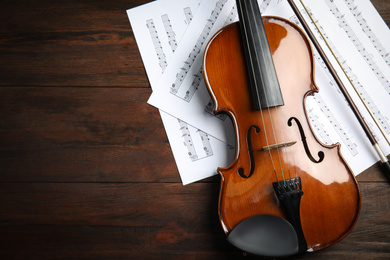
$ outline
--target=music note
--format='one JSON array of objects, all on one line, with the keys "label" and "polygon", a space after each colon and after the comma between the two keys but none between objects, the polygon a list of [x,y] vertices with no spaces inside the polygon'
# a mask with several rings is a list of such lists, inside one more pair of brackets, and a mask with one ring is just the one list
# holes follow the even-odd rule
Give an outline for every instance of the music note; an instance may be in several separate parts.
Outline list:
[{"label": "music note", "polygon": [[213,152],[210,141],[208,134],[200,130],[198,130],[199,135],[203,145],[203,151],[205,152],[205,156],[212,156],[213,154]]},{"label": "music note", "polygon": [[180,125],[180,129],[182,132],[182,136],[184,139],[184,144],[186,147],[188,151],[188,155],[189,157],[192,161],[196,161],[198,158],[198,156],[196,152],[195,147],[193,143],[191,135],[189,131],[187,123],[179,119],[178,120]]},{"label": "music note", "polygon": [[330,145],[332,144],[332,141],[324,126],[320,121],[318,115],[315,113],[313,108],[311,108],[307,110],[309,119],[311,123],[311,125],[319,136],[321,141],[325,144]]},{"label": "music note", "polygon": [[[342,126],[340,122],[337,119],[324,101],[320,95],[314,95],[314,100],[316,101],[320,108],[322,112],[326,117],[342,141],[346,146],[353,157],[359,153],[356,147],[356,144],[353,143],[351,139],[348,135],[346,131],[346,128]],[[335,143],[334,140],[333,143]]]},{"label": "music note", "polygon": [[[326,2],[329,8],[333,15],[338,19],[339,25],[345,32],[351,40],[357,49],[360,54],[364,59],[367,63],[378,79],[389,94],[390,94],[390,82],[386,78],[382,71],[376,64],[371,55],[363,45],[347,21],[344,14],[342,14],[333,1],[327,0]],[[360,19],[360,24],[363,28],[368,26],[364,20]],[[358,9],[354,8],[352,10],[356,11]],[[371,39],[374,40],[376,39]]]},{"label": "music note", "polygon": [[224,26],[225,26],[235,21],[237,16],[237,9],[235,5],[234,5],[229,13],[229,14],[224,24]]},{"label": "music note", "polygon": [[187,149],[188,155],[192,162],[203,159],[214,155],[210,140],[209,135],[203,131],[197,129],[196,132],[198,134],[199,140],[197,140],[197,136],[193,137],[189,128],[188,124],[183,121],[179,119],[178,120],[180,126],[180,130],[182,133],[182,137],[184,140],[184,145]]},{"label": "music note", "polygon": [[149,30],[150,35],[152,39],[153,44],[158,58],[160,67],[161,67],[163,73],[167,66],[167,62],[165,54],[162,47],[161,43],[159,39],[158,33],[154,24],[154,23],[153,19],[150,19],[146,21],[146,25]]},{"label": "music note", "polygon": [[177,44],[175,31],[174,33],[171,23],[167,14],[165,14],[161,16],[161,18],[163,22],[164,27],[169,40],[169,45],[171,46],[172,52],[176,52],[175,51],[178,45]]},{"label": "music note", "polygon": [[261,13],[264,13],[270,4],[271,2],[271,0],[263,0],[260,6],[260,9]]},{"label": "music note", "polygon": [[[209,18],[195,44],[184,63],[183,67],[180,70],[176,75],[176,79],[174,83],[173,82],[170,89],[170,93],[176,95],[180,98],[188,102],[191,99],[188,99],[189,95],[187,90],[183,96],[178,95],[179,90],[184,80],[188,73],[190,68],[199,54],[213,26],[218,16],[227,0],[219,0],[216,4],[214,9],[213,9]],[[190,93],[192,96],[193,94],[191,91]],[[197,89],[191,89],[196,90]],[[187,95],[187,100],[186,98]]]},{"label": "music note", "polygon": [[189,25],[191,23],[193,16],[192,12],[190,7],[187,7],[183,9],[186,19],[186,23]]}]

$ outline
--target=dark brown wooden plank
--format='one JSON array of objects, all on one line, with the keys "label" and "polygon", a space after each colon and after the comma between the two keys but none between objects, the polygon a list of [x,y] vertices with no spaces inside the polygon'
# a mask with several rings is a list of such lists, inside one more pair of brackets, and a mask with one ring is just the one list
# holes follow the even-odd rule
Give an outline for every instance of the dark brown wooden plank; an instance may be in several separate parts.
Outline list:
[{"label": "dark brown wooden plank", "polygon": [[27,1],[0,1],[0,14],[4,22],[0,28],[0,61],[0,73],[1,77],[0,86],[83,86],[148,87],[149,85],[125,10],[147,2],[148,1],[92,1],[88,0],[78,1]]},{"label": "dark brown wooden plank", "polygon": [[72,46],[67,50],[61,51],[45,50],[11,52],[9,49],[3,49],[0,58],[3,62],[0,68],[0,73],[2,77],[0,84],[4,86],[43,86],[47,87],[54,86],[77,86],[86,87],[90,86],[105,87],[149,87],[149,83],[146,76],[139,54],[132,48],[129,49],[130,42],[121,44],[123,46],[109,46],[105,44],[90,46],[84,46],[78,47]]},{"label": "dark brown wooden plank", "polygon": [[158,110],[146,103],[148,98],[151,93],[150,89],[132,88],[25,88],[1,87],[0,92],[0,181],[11,182],[118,182],[152,181],[180,182],[179,176],[159,114]]},{"label": "dark brown wooden plank", "polygon": [[[40,257],[45,249],[47,258],[55,257],[54,253],[63,252],[67,258],[83,258],[100,256],[103,260],[118,257],[144,259],[156,259],[160,257],[172,259],[180,257],[212,259],[218,256],[226,256],[230,251],[236,259],[241,254],[228,246],[218,221],[217,206],[219,187],[218,183],[201,183],[184,186],[177,184],[145,183],[121,184],[65,183],[53,184],[12,184],[2,183],[0,187],[0,250],[3,254],[25,256],[29,254]],[[340,257],[346,257],[350,259],[385,259],[390,257],[390,234],[386,231],[390,225],[388,200],[390,189],[387,183],[365,183],[361,185],[363,201],[361,215],[355,228],[344,240],[325,250],[306,255],[304,259],[336,259]]]},{"label": "dark brown wooden plank", "polygon": [[390,2],[387,0],[371,0],[372,3],[375,7],[380,15],[387,25],[388,26],[390,27]]},{"label": "dark brown wooden plank", "polygon": [[[367,169],[357,176],[356,178],[358,181],[359,182],[388,182],[389,180],[382,167],[380,162],[377,162],[377,163]],[[390,156],[387,157],[390,158]]]},{"label": "dark brown wooden plank", "polygon": [[184,225],[192,223],[191,226],[204,230],[209,227],[200,227],[200,223],[207,223],[207,219],[210,214],[217,220],[216,209],[218,198],[218,184],[214,183],[208,184],[197,184],[185,186],[179,183],[174,184],[160,183],[115,183],[111,184],[83,183],[1,183],[0,211],[1,223],[11,225],[71,225],[112,226],[158,226],[162,228],[171,222],[180,220]]},{"label": "dark brown wooden plank", "polygon": [[[70,226],[64,227],[47,225],[27,226],[6,226],[0,233],[8,238],[0,245],[1,255],[6,259],[195,259],[260,259],[244,256],[240,252],[228,245],[222,233],[204,233],[200,232],[191,233],[174,224],[169,224],[166,231],[161,231],[153,227],[115,227],[93,226]],[[378,244],[374,241],[367,246],[360,244],[351,244],[345,245],[346,240],[320,252],[309,253],[302,257],[286,258],[287,259],[327,259],[331,260],[338,259],[379,259],[383,260],[389,258],[389,253],[386,244]]]},{"label": "dark brown wooden plank", "polygon": [[13,1],[15,0],[3,0],[0,4],[1,8],[0,13],[4,19],[4,22],[0,28],[0,32],[9,32],[36,33],[40,34],[45,32],[62,31],[72,31],[79,32],[92,30],[103,26],[105,30],[116,29],[128,29],[129,24],[126,14],[126,10],[153,1],[149,0],[113,0],[109,1],[99,0],[69,0],[65,2],[60,1],[42,0],[37,1],[23,0]]},{"label": "dark brown wooden plank", "polygon": [[[152,226],[138,227],[115,227],[93,226],[71,226],[63,227],[46,225],[40,226],[6,226],[0,233],[8,238],[0,246],[0,255],[7,259],[113,259],[234,259],[248,259],[242,257],[241,253],[233,250],[222,239],[216,240],[206,234],[199,232],[189,233],[181,227],[173,223],[168,223],[165,231]],[[225,235],[220,232],[221,239]]]}]

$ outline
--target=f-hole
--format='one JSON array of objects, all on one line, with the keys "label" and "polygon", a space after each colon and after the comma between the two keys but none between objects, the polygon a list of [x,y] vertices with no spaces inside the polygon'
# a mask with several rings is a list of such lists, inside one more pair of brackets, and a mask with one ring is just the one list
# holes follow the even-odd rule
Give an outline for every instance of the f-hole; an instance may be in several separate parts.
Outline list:
[{"label": "f-hole", "polygon": [[255,163],[251,141],[251,130],[254,129],[255,129],[255,133],[260,133],[260,128],[257,126],[252,125],[252,126],[248,129],[246,138],[247,140],[248,151],[250,159],[250,170],[248,175],[245,174],[245,169],[240,167],[238,170],[238,174],[243,178],[249,178],[253,174],[255,167]]},{"label": "f-hole", "polygon": [[298,127],[301,137],[302,142],[306,153],[308,157],[311,161],[315,163],[319,163],[323,161],[325,155],[324,154],[322,151],[319,151],[318,154],[319,159],[317,160],[312,156],[306,141],[306,137],[303,129],[301,124],[297,118],[293,117],[291,117],[288,121],[288,126],[292,127],[292,121],[293,119],[296,123]]}]

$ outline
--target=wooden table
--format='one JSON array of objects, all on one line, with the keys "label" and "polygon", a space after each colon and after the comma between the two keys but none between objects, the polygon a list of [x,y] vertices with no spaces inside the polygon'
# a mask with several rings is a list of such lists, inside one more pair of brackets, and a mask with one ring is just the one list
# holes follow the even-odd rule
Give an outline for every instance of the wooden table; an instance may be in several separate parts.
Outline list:
[{"label": "wooden table", "polygon": [[[186,186],[182,185],[158,111],[146,103],[151,90],[125,10],[149,2],[145,0],[128,1],[78,0],[59,1],[47,0],[3,0],[0,4],[1,21],[0,30],[0,252],[0,259],[240,259],[242,254],[229,246],[220,227],[217,211],[219,180],[217,176]],[[301,259],[390,259],[390,186],[381,173],[379,166],[375,165],[358,176],[362,197],[361,215],[355,228],[344,240],[323,251],[306,255]],[[386,0],[374,0],[374,4],[389,26],[390,20],[390,2]]]}]

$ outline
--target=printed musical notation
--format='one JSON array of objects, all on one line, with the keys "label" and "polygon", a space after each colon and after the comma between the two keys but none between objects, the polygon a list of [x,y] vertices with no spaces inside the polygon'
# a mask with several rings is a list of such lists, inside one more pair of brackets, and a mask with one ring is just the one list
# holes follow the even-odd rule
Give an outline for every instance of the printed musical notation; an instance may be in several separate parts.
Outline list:
[{"label": "printed musical notation", "polygon": [[[298,7],[302,2],[301,9],[302,13],[314,32],[348,90],[349,94],[352,96],[375,136],[384,145],[387,155],[390,151],[386,139],[389,134],[389,126],[390,114],[386,106],[390,100],[387,89],[388,81],[384,75],[390,75],[389,65],[386,60],[390,42],[390,33],[388,28],[377,22],[382,20],[370,2],[365,0],[352,0],[336,1],[324,0],[314,3],[310,1],[296,0]],[[321,123],[338,122],[331,128],[327,128],[327,132],[333,141],[341,142],[342,153],[352,167],[354,172],[359,172],[365,169],[378,160],[373,151],[368,148],[369,144],[359,125],[352,119],[353,115],[340,92],[336,83],[331,78],[327,69],[319,56],[315,54],[316,62],[316,78],[320,91],[320,95],[315,95],[317,106],[326,106],[319,115]],[[333,134],[333,132],[338,134],[337,140]],[[317,71],[317,67],[322,67],[321,71]],[[318,104],[318,98],[323,99]],[[371,114],[375,120],[369,118]],[[317,135],[321,135],[316,128]],[[377,134],[382,131],[383,136]],[[345,151],[349,151],[350,157]]]},{"label": "printed musical notation", "polygon": [[235,154],[235,148],[220,141],[206,133],[196,128],[177,118],[171,116],[165,113],[161,112],[161,116],[169,141],[183,184],[187,184],[215,175],[217,167],[227,167],[232,161]]},{"label": "printed musical notation", "polygon": [[229,116],[225,113],[221,113],[217,114],[215,112],[214,113],[215,105],[212,99],[210,97],[210,99],[205,108],[205,112],[206,112],[217,117],[218,119],[223,120],[227,120],[225,119]]},{"label": "printed musical notation", "polygon": [[[337,140],[342,140],[343,147],[346,147],[349,152],[353,157],[359,154],[356,144],[352,141],[352,137],[347,132],[345,126],[342,126],[328,105],[324,100],[321,95],[322,91],[320,85],[320,92],[315,94],[312,99],[316,104],[320,110],[318,113],[313,106],[312,102],[307,102],[306,105],[310,108],[306,111],[308,112],[308,116],[316,133],[320,139],[324,144],[331,145],[337,142]],[[335,80],[329,71],[326,65],[316,50],[314,48],[314,57],[316,61],[316,68],[320,67],[322,72],[326,74],[329,79],[329,83],[326,85],[333,86],[335,91],[341,96],[343,95],[339,89]],[[325,124],[330,124],[337,134],[338,138],[336,139],[331,137],[330,133],[325,129],[329,129]],[[300,25],[298,18],[294,15],[289,19],[298,25]],[[321,118],[326,118],[328,122],[321,122]],[[326,117],[321,117],[322,114]]]},{"label": "printed musical notation", "polygon": [[185,16],[186,19],[185,20],[188,25],[191,23],[193,16],[192,12],[190,7],[186,7],[183,9]]},{"label": "printed musical notation", "polygon": [[[361,82],[359,77],[354,72],[348,62],[339,51],[337,46],[333,43],[332,39],[328,36],[318,18],[311,12],[310,15],[314,20],[322,35],[339,62],[345,72],[369,110],[380,126],[387,134],[390,134],[390,129],[389,118],[386,118],[376,104]],[[347,22],[345,14],[342,14],[339,9],[335,5],[335,3],[328,0],[325,1],[331,12],[337,20],[339,25],[344,31],[348,37],[369,67],[373,73],[373,74],[384,88],[389,91],[390,87],[389,82],[385,77],[378,65],[374,61],[372,55],[369,53],[367,48],[361,42],[351,27],[351,25]],[[364,22],[362,27],[367,27]]]},{"label": "printed musical notation", "polygon": [[[333,1],[327,0],[326,3],[329,7],[329,8],[332,13],[336,18],[339,23],[339,26],[343,29],[357,49],[360,54],[364,59],[388,93],[390,94],[390,84],[377,64],[376,64],[371,55],[362,43],[354,32],[350,25],[347,21],[345,15],[342,14]],[[363,28],[368,26],[364,19],[360,19],[360,24]],[[355,11],[358,9],[355,5]],[[334,46],[332,43],[332,51]],[[354,17],[355,16],[356,12],[354,12]],[[341,56],[339,54],[335,56]]]},{"label": "printed musical notation", "polygon": [[169,45],[171,46],[172,52],[176,52],[175,51],[177,47],[176,35],[172,27],[171,22],[168,15],[166,14],[165,14],[161,16],[161,18],[163,22],[165,30],[169,40]]},{"label": "printed musical notation", "polygon": [[[153,92],[148,102],[162,110],[179,118],[187,118],[183,120],[216,138],[231,145],[235,145],[234,131],[232,125],[231,120],[220,120],[213,114],[205,112],[206,107],[210,98],[204,79],[202,68],[202,61],[204,49],[211,36],[226,24],[231,22],[236,17],[235,2],[230,0],[214,0],[210,1],[202,1],[186,32],[186,36],[181,41],[170,63],[175,65],[169,66],[158,85],[157,90]],[[202,122],[200,127],[196,125],[200,122]],[[193,112],[195,108],[198,112]]]},{"label": "printed musical notation", "polygon": [[390,56],[389,51],[387,51],[371,28],[367,21],[365,19],[362,14],[362,12],[359,7],[354,2],[354,0],[345,0],[345,2],[364,33],[365,33],[372,44],[386,63],[386,64],[390,66]]},{"label": "printed musical notation", "polygon": [[[142,42],[139,47],[152,88],[156,87],[158,80],[162,75],[162,70],[157,70],[152,66],[157,63],[160,53],[164,53],[164,65],[168,65],[167,61],[172,57],[176,49],[180,39],[191,22],[194,14],[191,10],[196,10],[200,1],[189,0],[181,1],[180,4],[175,3],[175,10],[170,7],[170,12],[164,12],[164,7],[169,6],[169,0],[165,0],[156,2],[143,6],[147,12],[140,11],[138,6],[134,11],[128,10],[129,17],[137,42]],[[216,174],[217,167],[222,166],[227,166],[234,156],[235,148],[216,139],[205,132],[193,127],[182,120],[174,117],[160,110],[161,119],[162,119],[183,184],[187,184]],[[136,25],[146,22],[152,44],[148,47],[148,41],[146,35],[141,26]],[[194,78],[193,86],[199,84],[203,77],[203,71],[199,70],[199,76]],[[157,50],[154,57],[150,51],[152,47]],[[179,8],[184,16],[182,20],[178,14]],[[159,10],[159,12],[150,12],[150,10]],[[161,24],[156,22],[161,20]],[[158,38],[160,32],[161,38]]]},{"label": "printed musical notation", "polygon": [[321,123],[320,119],[314,110],[314,108],[309,108],[308,111],[308,115],[311,125],[316,131],[317,135],[324,144],[329,145],[333,144],[333,143],[323,124]]},{"label": "printed musical notation", "polygon": [[258,2],[261,2],[259,6],[259,8],[261,12],[261,13],[265,13],[267,9],[271,2],[271,0],[265,0],[261,1]]},{"label": "printed musical notation", "polygon": [[182,36],[192,20],[194,14],[200,4],[200,0],[181,0],[179,4],[174,0],[164,0],[160,1],[156,1],[145,4],[132,9],[126,10],[142,57],[150,83],[152,87],[157,85],[169,61],[176,50]]},{"label": "printed musical notation", "polygon": [[202,159],[213,155],[213,152],[208,134],[198,129],[198,130],[195,131],[199,134],[198,138],[199,137],[203,146],[200,152],[203,152],[203,155],[199,155],[199,150],[197,153],[194,143],[192,139],[191,133],[189,129],[188,124],[183,121],[179,119],[178,119],[180,126],[180,131],[181,129],[183,135],[182,136],[184,140],[184,144],[188,150],[188,154],[192,161],[194,161]]},{"label": "printed musical notation", "polygon": [[[136,37],[147,72],[154,92],[148,102],[160,109],[165,128],[184,184],[192,182],[211,175],[210,170],[204,175],[205,170],[191,170],[198,166],[205,167],[206,162],[211,163],[216,157],[222,162],[217,166],[226,165],[234,156],[234,132],[230,120],[221,120],[213,114],[214,106],[207,91],[203,77],[201,61],[203,50],[209,38],[219,29],[237,19],[237,13],[234,0],[217,1],[219,0],[197,1],[196,5],[190,5],[196,0],[182,0],[183,5],[178,9],[178,2],[173,0],[161,0],[151,3],[154,5],[161,4],[161,8],[149,8],[148,12],[155,11],[157,17],[167,14],[175,33],[177,47],[174,52],[170,49],[167,26],[158,26],[157,19],[153,17],[168,63],[163,75],[149,72],[156,71],[156,53],[151,57],[146,57],[151,48],[142,51],[145,42]],[[386,76],[390,74],[389,66],[390,34],[389,30],[383,22],[373,6],[368,0],[350,0],[338,1],[320,0],[315,2],[307,0],[293,0],[298,6],[304,1],[313,15],[319,16],[316,21],[334,49],[354,84],[360,86],[359,92],[370,104],[371,109],[377,107],[376,117],[380,116],[384,119],[381,124],[386,129],[390,115],[390,111],[386,111],[386,105],[389,101],[386,85]],[[370,146],[335,83],[318,55],[315,55],[316,63],[316,82],[320,89],[320,93],[306,99],[306,110],[313,129],[325,144],[341,142],[341,151],[354,172],[358,174],[378,160],[375,154],[370,151]],[[263,14],[285,17],[293,17],[293,12],[286,1],[259,0],[259,7]],[[174,19],[180,19],[183,26],[177,30]],[[369,125],[375,129],[373,122],[368,121]],[[219,3],[221,8],[215,11]],[[147,20],[143,15],[143,24]],[[186,169],[186,173],[182,174],[182,169]],[[390,152],[387,146],[386,155]],[[366,112],[363,117],[369,117]],[[215,21],[210,14],[214,14]],[[352,96],[356,100],[356,93]]]},{"label": "printed musical notation", "polygon": [[[328,106],[324,101],[320,95],[314,95],[313,98],[319,106],[321,110],[321,111],[326,117],[331,125],[338,135],[342,142],[346,147],[353,157],[359,153],[357,149],[357,147],[355,143],[353,143],[346,130],[346,127],[341,125],[341,124],[335,116],[334,114]],[[337,141],[335,140],[331,140],[328,144],[333,144]]]},{"label": "printed musical notation", "polygon": [[[223,1],[219,1],[216,6],[216,7],[212,12],[210,18],[204,28],[194,47],[188,57],[180,71],[177,75],[175,81],[172,85],[170,92],[180,98],[188,102],[190,102],[200,85],[204,80],[203,70],[201,65],[193,77],[193,80],[191,84],[185,92],[182,98],[178,93],[179,89],[190,68],[194,63],[196,58],[200,51],[200,47],[204,45],[206,37],[208,36],[210,31],[212,27],[215,22],[216,18],[220,11],[220,8],[223,7]],[[225,26],[235,21],[237,15],[237,11],[234,5],[226,20],[224,26]]]},{"label": "printed musical notation", "polygon": [[212,148],[210,142],[210,140],[208,134],[198,129],[198,132],[203,145],[203,151],[204,151],[206,156],[212,156],[213,154]]},{"label": "printed musical notation", "polygon": [[[170,89],[170,93],[175,95],[183,99],[188,102],[189,102],[197,88],[200,84],[191,84],[189,89],[184,92],[184,96],[180,96],[179,90],[182,84],[190,69],[193,65],[196,59],[200,53],[204,44],[205,44],[206,40],[210,33],[215,23],[227,0],[220,0],[215,4],[215,8],[212,11],[204,27],[195,44],[184,63],[180,70],[176,75],[176,81],[172,84]],[[201,71],[201,68],[195,76],[199,82],[203,79],[203,74],[200,75],[199,71]]]},{"label": "printed musical notation", "polygon": [[161,68],[163,73],[167,66],[167,62],[165,54],[162,47],[161,42],[159,38],[158,33],[154,24],[154,23],[153,19],[150,19],[146,21],[146,25],[149,30],[150,35],[152,40],[157,57],[159,61],[159,65]]},{"label": "printed musical notation", "polygon": [[[313,100],[314,99],[324,115],[325,115],[329,122],[337,133],[342,142],[348,149],[352,156],[356,156],[359,152],[356,144],[352,142],[352,137],[350,137],[346,130],[346,127],[341,125],[341,124],[333,113],[332,111],[323,99],[320,93],[313,96]],[[338,87],[336,86],[337,84],[324,63],[319,54],[315,51],[314,57],[316,58],[317,65],[321,66],[323,71],[326,73],[329,78],[329,86],[333,86],[336,91],[342,96],[342,94]],[[337,140],[329,140],[324,142],[329,145],[337,142]]]},{"label": "printed musical notation", "polygon": [[[209,134],[234,146],[234,131],[230,120],[218,120],[227,118],[224,116],[216,116],[211,111],[209,105],[210,96],[203,78],[202,65],[202,54],[206,44],[211,37],[220,29],[228,24],[237,20],[237,12],[234,0],[214,0],[212,1],[202,1],[200,5],[197,13],[186,32],[186,36],[180,44],[176,53],[180,50],[180,54],[175,54],[171,64],[177,64],[175,69],[173,65],[170,70],[165,72],[162,79],[158,84],[166,86],[154,91],[148,102],[166,112],[174,115],[180,118],[186,118],[187,122],[198,127]],[[283,2],[274,3],[267,1],[258,1],[262,3],[262,9],[265,10],[272,6],[278,5]]]},{"label": "printed musical notation", "polygon": [[198,158],[195,148],[193,144],[192,138],[188,128],[188,124],[183,121],[179,119],[178,119],[180,126],[180,130],[181,130],[183,134],[182,136],[184,139],[184,144],[186,147],[188,151],[189,158],[193,161],[197,160]]},{"label": "printed musical notation", "polygon": [[234,5],[228,15],[226,20],[224,24],[224,26],[226,26],[232,23],[237,20],[237,15],[238,15],[236,6]]}]

